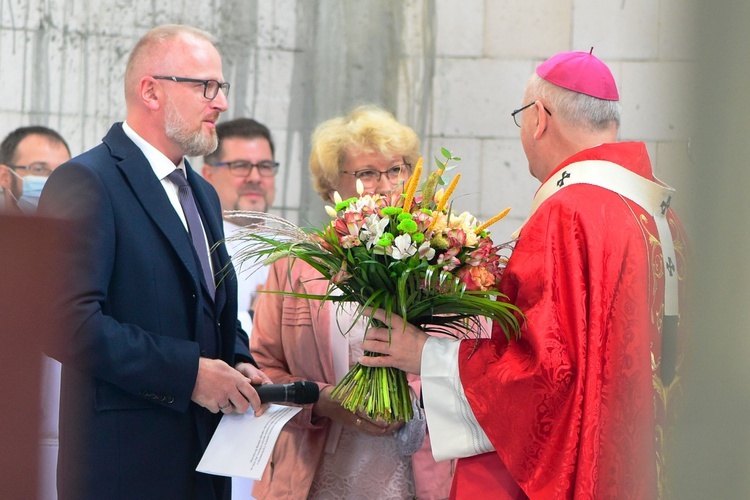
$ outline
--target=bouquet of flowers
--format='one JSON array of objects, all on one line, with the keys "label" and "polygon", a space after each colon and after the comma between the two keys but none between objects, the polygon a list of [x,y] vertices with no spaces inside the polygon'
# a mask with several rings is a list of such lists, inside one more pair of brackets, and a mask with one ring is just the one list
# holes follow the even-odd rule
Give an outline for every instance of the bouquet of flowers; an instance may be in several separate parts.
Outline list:
[{"label": "bouquet of flowers", "polygon": [[[321,229],[303,230],[283,219],[268,214],[240,212],[236,215],[263,220],[259,224],[248,226],[233,238],[243,242],[242,250],[233,257],[240,263],[268,264],[284,256],[302,260],[316,269],[329,283],[328,293],[322,296],[293,294],[310,299],[357,303],[361,305],[357,317],[361,317],[364,307],[383,308],[388,315],[395,313],[428,332],[464,337],[482,332],[484,318],[498,324],[508,337],[518,332],[520,313],[516,307],[503,301],[497,287],[505,261],[486,229],[509,212],[508,208],[482,225],[468,212],[457,215],[450,210],[449,200],[460,178],[458,173],[446,188],[442,177],[451,160],[461,160],[443,148],[444,161],[436,158],[438,169],[428,175],[420,190],[419,186],[422,173],[421,158],[399,197],[363,194],[363,189],[358,180],[358,197],[343,200],[335,193],[335,207],[325,207],[333,220]],[[356,364],[334,389],[333,396],[342,400],[342,405],[351,411],[366,411],[370,418],[381,418],[388,422],[400,419],[407,421],[412,417],[411,399],[405,373],[397,369],[366,367]],[[368,328],[375,320],[366,318]]]}]

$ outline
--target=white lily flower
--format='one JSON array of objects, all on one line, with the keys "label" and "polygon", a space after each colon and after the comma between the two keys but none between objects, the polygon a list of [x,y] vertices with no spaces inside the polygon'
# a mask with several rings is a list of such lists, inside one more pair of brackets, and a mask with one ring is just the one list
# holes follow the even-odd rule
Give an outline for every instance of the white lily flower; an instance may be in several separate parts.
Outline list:
[{"label": "white lily flower", "polygon": [[429,241],[424,241],[420,246],[417,251],[420,258],[424,259],[429,260],[433,259],[435,254],[435,249],[431,247]]},{"label": "white lily flower", "polygon": [[392,248],[392,257],[397,260],[402,260],[407,258],[414,254],[417,250],[415,245],[412,242],[410,234],[405,234],[395,237]]},{"label": "white lily flower", "polygon": [[366,242],[366,247],[370,249],[379,241],[383,233],[389,222],[389,218],[380,218],[377,214],[372,214],[367,217],[363,226],[360,232],[360,237],[361,241]]},{"label": "white lily flower", "polygon": [[366,209],[373,212],[376,206],[376,201],[374,197],[369,195],[365,195],[357,199],[354,203],[349,206],[348,211],[356,212],[361,213]]}]

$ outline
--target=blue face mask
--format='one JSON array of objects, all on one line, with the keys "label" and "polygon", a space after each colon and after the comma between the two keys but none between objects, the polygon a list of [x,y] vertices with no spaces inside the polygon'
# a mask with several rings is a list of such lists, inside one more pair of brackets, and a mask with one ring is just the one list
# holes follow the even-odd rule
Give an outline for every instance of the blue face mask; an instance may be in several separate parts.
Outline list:
[{"label": "blue face mask", "polygon": [[33,212],[36,210],[42,190],[47,180],[47,177],[43,176],[28,175],[28,176],[23,177],[23,193],[18,203],[19,207],[25,212]]}]

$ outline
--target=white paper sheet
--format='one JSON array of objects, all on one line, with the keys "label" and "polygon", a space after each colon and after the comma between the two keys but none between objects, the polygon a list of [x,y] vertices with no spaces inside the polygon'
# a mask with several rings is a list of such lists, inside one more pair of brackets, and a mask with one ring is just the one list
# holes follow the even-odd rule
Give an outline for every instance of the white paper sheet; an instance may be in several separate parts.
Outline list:
[{"label": "white paper sheet", "polygon": [[261,417],[256,417],[251,409],[245,414],[227,414],[223,416],[196,470],[202,472],[216,475],[245,477],[260,480],[282,427],[303,408],[271,404],[268,410]]}]

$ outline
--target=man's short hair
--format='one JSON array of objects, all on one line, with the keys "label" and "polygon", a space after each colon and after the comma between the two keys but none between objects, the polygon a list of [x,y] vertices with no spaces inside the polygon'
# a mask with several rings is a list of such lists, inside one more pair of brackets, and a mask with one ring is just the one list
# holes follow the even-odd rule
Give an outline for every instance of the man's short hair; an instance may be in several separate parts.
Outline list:
[{"label": "man's short hair", "polygon": [[168,43],[179,38],[205,40],[216,45],[216,38],[211,34],[201,29],[186,25],[174,24],[166,24],[151,29],[141,37],[130,52],[126,65],[124,83],[126,100],[130,93],[136,92],[137,81],[143,76],[140,72],[144,63],[152,58],[163,61],[167,53]]},{"label": "man's short hair", "polygon": [[275,149],[270,130],[264,125],[253,119],[247,118],[239,118],[217,124],[216,129],[218,140],[218,148],[213,152],[204,156],[204,163],[211,164],[218,162],[222,155],[222,144],[223,140],[231,138],[252,139],[263,138],[267,140],[270,146],[271,152],[275,157]]},{"label": "man's short hair", "polygon": [[543,79],[535,73],[530,76],[528,84],[529,95],[533,98],[544,98],[552,105],[552,109],[571,124],[593,131],[606,129],[613,125],[619,128],[621,117],[621,110],[619,101],[605,100],[569,90]]},{"label": "man's short hair", "polygon": [[35,125],[22,127],[16,129],[7,135],[0,145],[0,163],[7,165],[13,165],[15,158],[18,146],[22,140],[31,135],[39,135],[48,138],[50,141],[60,143],[65,147],[70,157],[70,149],[67,143],[59,133],[52,129],[42,126]]}]

